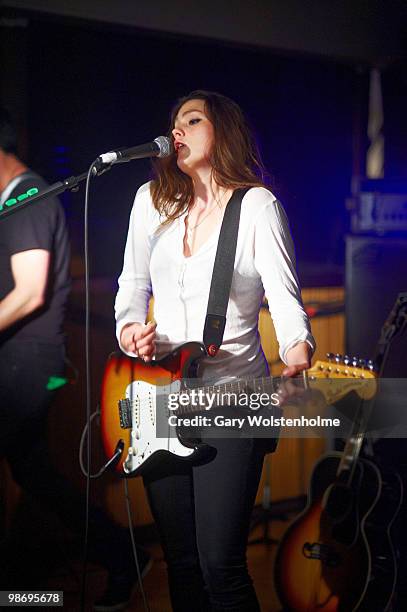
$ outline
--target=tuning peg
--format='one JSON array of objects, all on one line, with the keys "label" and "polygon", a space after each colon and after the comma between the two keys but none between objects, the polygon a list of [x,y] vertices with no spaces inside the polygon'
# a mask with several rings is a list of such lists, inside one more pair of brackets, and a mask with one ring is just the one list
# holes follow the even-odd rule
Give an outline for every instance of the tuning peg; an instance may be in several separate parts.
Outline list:
[{"label": "tuning peg", "polygon": [[352,366],[357,367],[359,359],[358,361],[358,359],[355,355],[351,360]]},{"label": "tuning peg", "polygon": [[349,365],[350,361],[350,357],[347,355],[345,355],[343,359],[344,366],[345,365]]},{"label": "tuning peg", "polygon": [[344,357],[340,354],[338,352],[335,356],[335,362],[338,364],[342,362],[343,358]]},{"label": "tuning peg", "polygon": [[367,367],[370,371],[374,371],[375,369],[375,365],[373,361],[373,359],[372,361],[371,359],[367,361]]},{"label": "tuning peg", "polygon": [[333,361],[335,357],[333,353],[329,352],[331,353],[327,353],[327,359],[329,362]]},{"label": "tuning peg", "polygon": [[367,363],[365,359],[359,359],[358,362],[358,367],[364,369],[366,367],[366,363]]}]

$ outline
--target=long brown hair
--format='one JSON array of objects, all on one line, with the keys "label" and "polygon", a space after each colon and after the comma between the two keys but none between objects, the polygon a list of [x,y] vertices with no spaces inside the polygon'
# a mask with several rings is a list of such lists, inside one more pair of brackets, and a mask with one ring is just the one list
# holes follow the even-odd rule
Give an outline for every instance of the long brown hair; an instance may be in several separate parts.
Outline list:
[{"label": "long brown hair", "polygon": [[[172,130],[178,113],[182,105],[190,100],[199,99],[205,101],[205,112],[214,127],[214,144],[210,157],[214,181],[218,186],[233,189],[252,186],[263,186],[266,172],[260,157],[256,144],[240,107],[229,98],[218,93],[201,90],[197,90],[178,100],[172,111],[168,135],[172,141]],[[151,194],[154,206],[164,219],[164,224],[170,223],[184,213],[193,202],[194,196],[193,184],[191,178],[180,170],[177,165],[177,156],[174,149],[169,156],[162,159],[156,158],[153,163],[155,177],[151,185]]]}]

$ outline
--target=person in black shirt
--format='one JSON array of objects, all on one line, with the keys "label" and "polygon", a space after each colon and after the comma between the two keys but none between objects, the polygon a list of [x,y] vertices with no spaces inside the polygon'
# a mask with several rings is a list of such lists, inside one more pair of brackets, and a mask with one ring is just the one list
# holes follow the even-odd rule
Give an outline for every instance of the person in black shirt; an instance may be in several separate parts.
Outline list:
[{"label": "person in black shirt", "polygon": [[[54,469],[49,457],[46,431],[48,411],[53,398],[52,378],[64,375],[64,340],[62,330],[65,306],[70,287],[69,268],[70,253],[64,213],[58,198],[50,198],[29,206],[0,221],[0,459],[7,458],[14,479],[22,488],[60,517],[67,526],[81,533],[84,525],[84,499],[74,486]],[[110,521],[102,510],[92,507],[90,511],[89,533],[92,553],[109,571],[108,590],[94,609],[107,611],[123,609],[128,602],[135,579],[134,565],[131,561],[131,551],[129,534]],[[42,190],[47,186],[43,179],[25,166],[16,156],[16,135],[7,111],[0,109],[0,211],[6,202],[33,187]],[[150,567],[150,558],[140,549],[139,557],[142,573]],[[0,589],[10,585],[0,585]]]},{"label": "person in black shirt", "polygon": [[[49,199],[32,207],[28,207],[0,221],[0,357],[2,365],[0,369],[0,456],[8,456],[16,481],[28,480],[21,472],[25,471],[21,463],[21,442],[16,443],[16,434],[20,441],[24,431],[32,431],[34,422],[36,427],[45,422],[52,393],[47,387],[51,377],[63,375],[64,367],[64,348],[62,325],[65,305],[70,286],[69,273],[69,245],[63,210],[57,199]],[[46,186],[45,182],[22,163],[15,154],[16,142],[15,133],[6,111],[0,110],[0,206],[4,207],[6,202],[34,186],[41,190]]]}]

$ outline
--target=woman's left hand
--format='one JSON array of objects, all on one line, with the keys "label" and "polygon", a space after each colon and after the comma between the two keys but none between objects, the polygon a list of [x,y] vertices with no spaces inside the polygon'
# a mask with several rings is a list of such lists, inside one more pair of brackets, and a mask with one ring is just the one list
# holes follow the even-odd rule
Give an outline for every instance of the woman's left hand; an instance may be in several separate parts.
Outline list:
[{"label": "woman's left hand", "polygon": [[295,381],[283,380],[285,378],[293,378],[310,367],[311,355],[311,347],[305,342],[301,342],[288,351],[286,355],[287,365],[282,372],[282,380],[278,392],[281,404],[285,403],[289,399],[293,400],[298,398],[304,394],[304,389],[302,385],[298,385]]},{"label": "woman's left hand", "polygon": [[286,354],[287,366],[282,372],[282,376],[287,377],[293,377],[295,376],[304,370],[310,368],[311,363],[311,349],[310,345],[306,342],[300,342],[290,349]]}]

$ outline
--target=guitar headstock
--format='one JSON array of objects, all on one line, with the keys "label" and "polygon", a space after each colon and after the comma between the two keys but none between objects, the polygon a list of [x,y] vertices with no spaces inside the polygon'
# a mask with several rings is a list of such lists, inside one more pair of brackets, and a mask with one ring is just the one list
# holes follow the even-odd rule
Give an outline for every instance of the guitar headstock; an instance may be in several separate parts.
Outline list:
[{"label": "guitar headstock", "polygon": [[[369,399],[373,397],[377,390],[377,375],[374,364],[371,360],[366,360],[355,357],[350,358],[339,354],[328,353],[326,361],[318,360],[307,372],[309,381],[312,387],[316,386],[323,394],[328,403],[332,403],[347,395],[349,392],[354,391],[363,399]],[[324,380],[330,381],[324,384]]]}]

